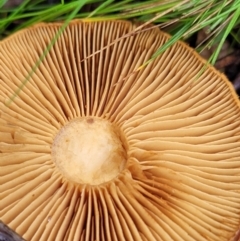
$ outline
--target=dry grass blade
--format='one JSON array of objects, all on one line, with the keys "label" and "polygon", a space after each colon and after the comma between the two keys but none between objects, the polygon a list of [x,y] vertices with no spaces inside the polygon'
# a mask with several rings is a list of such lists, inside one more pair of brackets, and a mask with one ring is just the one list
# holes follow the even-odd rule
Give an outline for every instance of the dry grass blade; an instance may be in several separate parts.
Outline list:
[{"label": "dry grass blade", "polygon": [[[146,28],[144,27],[146,27],[152,23],[156,20],[170,12],[174,11],[180,6],[188,2],[189,2],[189,0],[185,0],[178,4],[177,4],[173,7],[165,11],[158,14],[154,17],[152,18],[148,21],[142,24],[141,24],[129,33],[124,35],[123,36],[118,38],[107,45],[99,50],[94,52],[94,53],[81,60],[81,62],[85,61],[85,60],[90,58],[104,50],[116,43],[120,41],[125,38],[130,37],[137,34],[142,32],[145,31],[150,30],[150,29],[158,27],[158,25],[153,26]],[[88,19],[85,19],[85,21],[88,21]]]}]

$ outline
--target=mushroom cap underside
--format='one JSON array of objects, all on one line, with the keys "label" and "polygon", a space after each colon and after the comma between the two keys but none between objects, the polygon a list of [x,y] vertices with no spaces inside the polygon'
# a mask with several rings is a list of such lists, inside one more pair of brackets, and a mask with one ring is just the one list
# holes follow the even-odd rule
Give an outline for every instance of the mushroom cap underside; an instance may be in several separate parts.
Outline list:
[{"label": "mushroom cap underside", "polygon": [[[21,235],[27,240],[182,240],[230,240],[238,230],[240,222],[240,106],[238,98],[226,77],[205,63],[194,51],[182,42],[177,42],[145,67],[141,67],[170,37],[156,28],[134,32],[137,26],[127,21],[113,21],[85,22],[77,19],[69,24],[46,55],[42,55],[45,50],[61,27],[61,23],[41,24],[19,32],[0,42],[1,55],[0,96],[0,169],[1,174],[0,219]],[[103,158],[108,159],[107,165]],[[98,132],[99,124],[102,129]],[[95,129],[99,134],[95,136]]]}]

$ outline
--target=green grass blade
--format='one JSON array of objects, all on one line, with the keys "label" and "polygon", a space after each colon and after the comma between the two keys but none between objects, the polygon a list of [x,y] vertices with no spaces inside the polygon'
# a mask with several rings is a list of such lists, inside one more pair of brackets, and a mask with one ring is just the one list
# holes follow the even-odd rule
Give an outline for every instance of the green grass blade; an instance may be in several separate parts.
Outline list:
[{"label": "green grass blade", "polygon": [[222,37],[216,50],[210,59],[212,64],[215,64],[216,61],[221,49],[222,49],[222,47],[228,35],[229,35],[238,19],[240,18],[240,8],[238,8],[231,19]]},{"label": "green grass blade", "polygon": [[88,15],[87,18],[90,18],[101,10],[105,8],[113,2],[115,1],[113,0],[108,0],[103,3]]},{"label": "green grass blade", "polygon": [[180,40],[184,32],[186,32],[190,27],[192,23],[190,22],[185,25],[173,36],[162,46],[154,53],[150,59],[141,66],[138,68],[141,68],[147,65],[148,64],[161,54],[167,49],[179,40]]},{"label": "green grass blade", "polygon": [[2,24],[0,21],[0,28],[1,32],[9,25],[13,17],[22,12],[26,6],[30,1],[31,0],[26,0],[20,5],[19,6],[19,7],[14,10],[8,18],[9,21],[6,23],[2,22]]},{"label": "green grass blade", "polygon": [[6,4],[7,0],[1,0],[0,3],[0,8],[1,8]]}]

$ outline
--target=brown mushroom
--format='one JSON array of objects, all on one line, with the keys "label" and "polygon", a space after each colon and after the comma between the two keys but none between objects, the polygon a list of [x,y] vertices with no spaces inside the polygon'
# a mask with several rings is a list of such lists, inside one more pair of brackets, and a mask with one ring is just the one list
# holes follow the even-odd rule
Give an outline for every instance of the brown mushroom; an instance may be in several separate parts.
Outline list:
[{"label": "brown mushroom", "polygon": [[[87,22],[78,20],[70,23],[51,50],[36,69],[27,83],[22,83],[62,24],[57,23],[38,25],[19,32],[1,42],[0,109],[0,128],[1,202],[0,219],[27,240],[138,240],[174,240],[178,241],[195,240],[229,241],[237,231],[240,223],[240,106],[239,101],[231,85],[226,78],[212,67],[202,70],[206,63],[196,53],[182,42],[176,43],[144,68],[130,74],[151,57],[154,52],[168,40],[169,36],[156,28],[124,38],[110,45],[113,41],[136,28],[134,24],[125,21]],[[17,92],[17,96],[11,102],[12,95]],[[100,49],[92,57],[86,58]]]}]

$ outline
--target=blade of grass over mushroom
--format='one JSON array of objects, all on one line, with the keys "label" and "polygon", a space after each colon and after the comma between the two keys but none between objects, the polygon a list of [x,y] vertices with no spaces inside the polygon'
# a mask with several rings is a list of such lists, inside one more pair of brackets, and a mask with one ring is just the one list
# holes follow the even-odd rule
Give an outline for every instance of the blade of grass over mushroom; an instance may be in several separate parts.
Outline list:
[{"label": "blade of grass over mushroom", "polygon": [[[221,38],[221,40],[218,46],[218,51],[215,51],[211,57],[202,68],[199,73],[196,77],[196,81],[200,75],[204,72],[209,63],[214,64],[226,38],[231,31],[235,25],[240,16],[238,12],[240,9],[238,5],[232,6],[232,9],[226,11],[221,14],[222,10],[225,6],[224,4],[228,5],[230,1],[224,1],[224,3],[220,4],[220,10],[218,3],[214,3],[214,8],[210,10],[209,5],[213,5],[213,2],[204,6],[204,1],[202,6],[204,7],[201,11],[206,10],[206,12],[203,12],[203,16],[199,18],[199,20],[194,19],[193,21],[189,20],[185,25],[176,32],[174,34],[169,40],[169,41],[158,49],[148,61],[147,61],[136,70],[134,70],[131,74],[126,77],[127,78],[132,74],[146,66],[148,64],[161,54],[172,45],[177,41],[181,39],[184,39],[190,36],[195,32],[211,24],[213,24],[209,26],[214,26],[211,28],[216,30],[209,36],[210,40],[212,35],[217,34],[213,40],[215,40],[217,36],[222,35],[222,30],[227,24],[227,29],[224,33],[225,38]],[[236,16],[234,20],[235,20],[231,25],[227,23],[232,19],[232,16],[229,17],[227,13],[232,12],[236,7],[237,11],[233,14]],[[211,46],[216,43],[210,41],[206,43]],[[222,25],[218,26],[222,21],[223,23]],[[198,24],[194,25],[194,23],[195,22]]]},{"label": "blade of grass over mushroom", "polygon": [[[172,8],[168,9],[165,11],[158,14],[153,18],[152,18],[148,21],[142,24],[137,27],[132,31],[116,39],[112,42],[105,46],[99,50],[88,56],[82,60],[80,61],[82,62],[89,58],[90,58],[95,55],[106,49],[110,46],[123,39],[141,32],[144,27],[145,27],[152,23],[157,19],[166,14],[173,11],[184,3],[189,1],[187,0],[186,1],[182,1],[182,2],[175,5]],[[176,35],[175,37],[179,39],[179,35],[178,37],[176,33]],[[157,27],[156,25],[155,27]]]},{"label": "blade of grass over mushroom", "polygon": [[80,1],[79,4],[77,8],[71,13],[67,19],[63,24],[59,30],[51,41],[49,45],[48,45],[31,70],[28,75],[16,91],[10,98],[8,102],[5,104],[10,105],[13,100],[14,102],[14,100],[30,79],[43,60],[46,56],[50,50],[56,42],[62,33],[68,25],[70,21],[74,18],[76,14],[82,7],[87,1],[87,0],[83,1],[82,0],[80,4]]},{"label": "blade of grass over mushroom", "polygon": [[151,62],[161,54],[167,49],[175,43],[180,39],[181,39],[182,36],[185,31],[190,27],[192,23],[191,22],[187,23],[182,29],[180,29],[178,33],[170,38],[169,41],[168,41],[163,45],[153,54],[151,58],[137,69],[138,70],[142,69],[144,67]]}]

